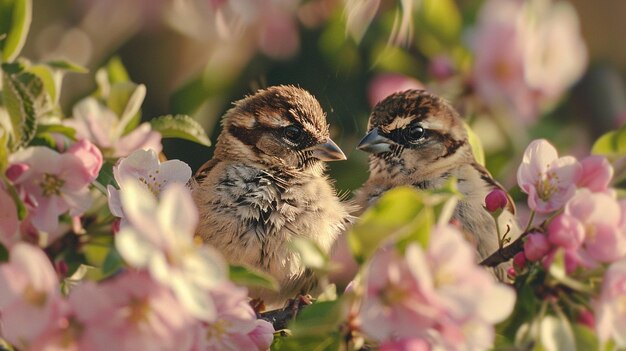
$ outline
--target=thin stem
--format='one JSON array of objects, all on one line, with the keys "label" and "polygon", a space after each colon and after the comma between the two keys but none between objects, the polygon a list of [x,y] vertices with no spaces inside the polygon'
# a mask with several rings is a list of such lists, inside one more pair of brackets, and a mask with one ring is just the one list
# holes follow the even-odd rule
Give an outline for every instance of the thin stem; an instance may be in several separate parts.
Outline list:
[{"label": "thin stem", "polygon": [[536,212],[534,211],[536,210],[531,210],[531,212],[529,220],[525,229],[524,228],[524,232],[529,232],[527,231],[531,228],[533,220],[534,220]]}]

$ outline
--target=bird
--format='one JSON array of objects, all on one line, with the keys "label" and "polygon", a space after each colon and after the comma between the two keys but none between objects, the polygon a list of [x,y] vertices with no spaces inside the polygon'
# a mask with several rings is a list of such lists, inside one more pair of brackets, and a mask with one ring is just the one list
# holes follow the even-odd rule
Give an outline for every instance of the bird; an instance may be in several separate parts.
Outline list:
[{"label": "bird", "polygon": [[266,88],[235,102],[222,118],[222,130],[217,139],[213,157],[198,169],[190,183],[192,195],[200,214],[196,235],[219,250],[230,264],[251,267],[271,275],[278,283],[278,291],[253,287],[249,288],[249,296],[267,308],[278,308],[296,297],[312,293],[318,285],[318,280],[314,273],[304,265],[291,243],[298,238],[310,240],[328,254],[337,237],[351,221],[352,205],[336,192],[333,181],[325,174],[325,162],[346,160],[345,154],[331,138],[326,116],[317,99],[305,89],[291,85],[279,85]]},{"label": "bird", "polygon": [[[457,187],[462,196],[454,210],[452,220],[460,225],[465,238],[477,251],[477,259],[482,260],[499,250],[500,244],[493,216],[485,209],[485,196],[495,189],[505,190],[492,176],[487,169],[476,161],[469,142],[466,127],[458,112],[444,99],[425,90],[413,89],[391,94],[375,105],[369,118],[367,134],[362,138],[357,148],[370,154],[369,159],[369,177],[355,193],[355,201],[361,212],[373,205],[386,191],[399,186],[410,186],[420,189],[436,189],[441,187],[453,177],[457,180]],[[519,227],[514,216],[515,210],[514,203],[507,194],[509,200],[505,209],[499,218],[500,228],[508,229],[509,238],[514,239],[519,233]],[[511,262],[506,262],[495,268],[494,273],[499,280],[508,281],[507,272]]]}]

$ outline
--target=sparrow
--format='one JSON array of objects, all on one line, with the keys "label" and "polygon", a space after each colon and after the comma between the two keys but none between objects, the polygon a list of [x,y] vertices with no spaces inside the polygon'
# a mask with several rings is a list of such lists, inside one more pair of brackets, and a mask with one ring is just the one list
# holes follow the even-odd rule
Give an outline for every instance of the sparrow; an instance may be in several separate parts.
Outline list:
[{"label": "sparrow", "polygon": [[[355,194],[355,201],[363,210],[368,208],[385,192],[397,186],[412,186],[419,189],[436,189],[442,186],[453,176],[456,180],[458,189],[463,196],[458,202],[453,215],[453,221],[459,223],[465,237],[475,248],[481,261],[501,248],[494,220],[484,207],[486,195],[495,189],[504,189],[491,175],[488,170],[476,161],[468,140],[468,135],[462,119],[452,106],[443,99],[424,90],[408,90],[390,95],[378,103],[373,109],[368,122],[368,133],[360,142],[357,148],[369,153],[369,178]],[[507,207],[499,218],[501,228],[508,230],[507,236],[513,239],[519,234],[519,229],[514,217],[515,210],[513,202],[509,199]],[[507,280],[506,273],[510,263],[504,263],[495,268],[496,277],[503,281]]]},{"label": "sparrow", "polygon": [[266,307],[279,307],[290,298],[312,292],[318,282],[312,271],[305,267],[298,253],[293,250],[291,243],[296,237],[311,240],[324,252],[328,253],[336,238],[351,221],[351,205],[338,196],[332,182],[325,174],[325,161],[345,160],[346,156],[330,137],[325,114],[316,98],[304,89],[289,85],[268,87],[238,101],[222,118],[223,129],[218,137],[213,157],[196,172],[190,184],[193,198],[199,210],[200,218],[196,234],[205,242],[217,248],[230,264],[250,266],[268,273],[278,281],[279,292],[258,288],[250,288],[250,298],[263,301]]}]

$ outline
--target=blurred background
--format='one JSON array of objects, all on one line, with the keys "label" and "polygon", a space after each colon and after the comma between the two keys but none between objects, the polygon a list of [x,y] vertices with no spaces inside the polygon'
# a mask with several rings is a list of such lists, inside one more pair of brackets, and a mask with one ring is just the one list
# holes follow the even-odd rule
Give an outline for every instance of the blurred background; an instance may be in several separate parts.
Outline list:
[{"label": "blurred background", "polygon": [[[348,156],[348,161],[328,165],[340,191],[351,192],[367,178],[367,154],[354,149],[366,131],[367,118],[374,103],[392,91],[422,86],[449,99],[459,110],[483,142],[487,166],[508,189],[515,185],[515,173],[523,150],[532,138],[548,138],[563,154],[586,155],[596,137],[623,124],[626,119],[626,20],[626,1],[550,0],[107,0],[33,0],[33,21],[23,56],[36,61],[65,59],[88,68],[91,74],[69,74],[65,79],[61,102],[66,116],[72,116],[72,105],[95,89],[94,72],[114,57],[119,57],[134,81],[148,86],[142,114],[144,120],[167,114],[188,114],[200,121],[214,142],[220,130],[219,119],[232,103],[259,88],[280,84],[296,84],[314,93],[327,113],[332,136]],[[211,157],[213,149],[179,140],[164,140],[164,151],[167,157],[186,161],[194,170]]]}]

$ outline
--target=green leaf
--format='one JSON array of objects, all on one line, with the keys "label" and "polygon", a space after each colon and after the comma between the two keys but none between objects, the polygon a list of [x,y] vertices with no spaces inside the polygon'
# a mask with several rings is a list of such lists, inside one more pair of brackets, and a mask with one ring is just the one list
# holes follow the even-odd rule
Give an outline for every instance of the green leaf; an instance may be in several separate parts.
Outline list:
[{"label": "green leaf", "polygon": [[119,82],[111,85],[110,92],[107,98],[107,107],[113,111],[119,118],[119,122],[116,128],[115,135],[119,137],[134,129],[139,123],[141,119],[140,109],[146,94],[146,89],[144,84],[138,85],[132,82]]},{"label": "green leaf", "polygon": [[275,338],[274,342],[269,350],[276,351],[300,351],[304,350],[309,351],[341,351],[342,335],[337,331],[324,335],[318,336],[293,337],[295,336],[279,337]]},{"label": "green leaf", "polygon": [[57,85],[57,78],[55,78],[55,72],[49,67],[45,65],[34,65],[27,68],[26,70],[31,73],[37,76],[41,81],[46,92],[49,96],[52,102],[58,103],[59,94],[60,86],[60,80]]},{"label": "green leaf", "polygon": [[269,289],[274,291],[278,291],[278,284],[275,278],[268,274],[258,270],[248,267],[235,265],[231,265],[229,271],[229,276],[230,280],[239,285],[250,287],[259,287]]},{"label": "green leaf", "polygon": [[45,65],[55,69],[60,70],[78,73],[87,73],[90,71],[86,68],[81,66],[65,60],[53,60],[45,62]]},{"label": "green leaf", "polygon": [[44,113],[51,106],[49,97],[45,91],[43,83],[40,78],[30,72],[22,71],[15,72],[17,66],[13,64],[3,64],[2,67],[5,73],[3,76],[3,101],[10,117],[11,125],[11,137],[9,145],[12,151],[18,147],[25,145],[35,136],[37,125],[37,119],[39,115]]},{"label": "green leaf", "polygon": [[115,180],[113,172],[113,168],[114,164],[109,161],[105,161],[102,166],[98,175],[96,182],[102,185],[105,190],[108,185],[111,185],[119,189],[119,187]]},{"label": "green leaf", "polygon": [[108,81],[112,84],[131,81],[129,75],[122,62],[118,55],[109,60],[106,66],[106,70],[108,78]]},{"label": "green leaf", "polygon": [[[394,236],[402,236],[402,234],[409,234],[411,230],[411,223],[416,220],[418,215],[424,206],[424,198],[425,194],[409,187],[400,187],[391,190],[384,194],[376,204],[366,211],[348,234],[348,241],[353,254],[358,262],[363,263],[374,253],[383,242]],[[423,220],[418,217],[417,221]]]},{"label": "green leaf", "polygon": [[460,41],[462,22],[461,14],[457,6],[453,0],[422,0],[421,6],[418,9],[415,22],[416,26],[416,44],[427,56],[431,57],[458,45]]},{"label": "green leaf", "polygon": [[[9,140],[8,134],[3,127],[2,123],[0,123],[0,174],[4,174],[7,167],[9,163],[8,159],[9,155],[8,144]],[[0,107],[0,113],[2,113],[2,109]]]},{"label": "green leaf", "polygon": [[25,43],[26,38],[28,34],[32,18],[32,4],[31,0],[0,0],[0,51],[2,51],[2,60],[6,62],[12,62],[19,54]]},{"label": "green leaf", "polygon": [[330,264],[330,260],[327,254],[315,243],[313,241],[302,238],[295,238],[290,244],[293,250],[299,253],[302,260],[305,266],[313,269],[316,271],[329,272],[331,269]]},{"label": "green leaf", "polygon": [[199,123],[189,116],[185,115],[167,115],[152,119],[150,122],[153,130],[160,132],[163,138],[180,138],[195,142],[208,147],[211,143],[205,131]]},{"label": "green leaf", "polygon": [[296,320],[289,323],[289,328],[292,332],[294,337],[316,337],[325,336],[336,331],[339,325],[344,322],[347,317],[347,306],[343,305],[343,300],[339,299],[340,300],[317,302],[307,307],[298,313]]},{"label": "green leaf", "polygon": [[0,263],[7,262],[9,259],[9,252],[7,248],[2,244],[0,242]]},{"label": "green leaf", "polygon": [[120,270],[124,266],[124,262],[118,251],[113,247],[112,247],[107,254],[105,258],[101,268],[103,276],[107,277],[114,274]]},{"label": "green leaf", "polygon": [[626,156],[626,124],[620,128],[620,129],[608,132],[597,139],[592,148],[592,153],[606,156],[609,160],[613,161],[621,157]]},{"label": "green leaf", "polygon": [[471,128],[467,123],[463,122],[463,123],[468,134],[468,140],[470,144],[473,154],[476,160],[480,165],[485,166],[485,158],[484,149],[480,140],[478,136]]},{"label": "green leaf", "polygon": [[41,134],[45,134],[52,133],[61,134],[70,139],[76,140],[76,132],[74,128],[70,127],[60,124],[38,124],[36,132],[37,135]]},{"label": "green leaf", "polygon": [[599,351],[599,344],[598,339],[594,331],[587,327],[579,324],[573,324],[572,326],[575,338],[576,346],[577,350],[586,351]]}]

